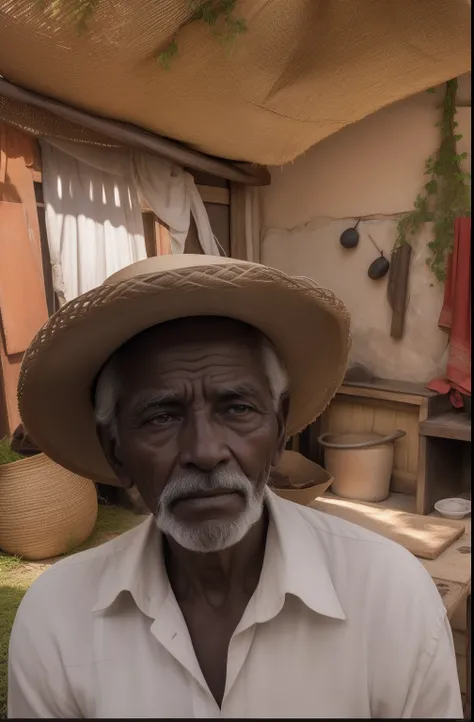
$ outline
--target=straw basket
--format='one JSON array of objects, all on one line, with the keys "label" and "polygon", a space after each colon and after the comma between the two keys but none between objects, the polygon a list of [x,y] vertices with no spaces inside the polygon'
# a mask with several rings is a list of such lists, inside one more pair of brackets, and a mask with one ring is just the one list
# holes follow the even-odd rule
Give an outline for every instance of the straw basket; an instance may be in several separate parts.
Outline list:
[{"label": "straw basket", "polygon": [[42,453],[12,463],[0,465],[0,549],[10,554],[20,556],[29,560],[45,559],[63,554],[86,541],[95,526],[98,510],[97,494],[93,482],[72,473],[58,465]]}]

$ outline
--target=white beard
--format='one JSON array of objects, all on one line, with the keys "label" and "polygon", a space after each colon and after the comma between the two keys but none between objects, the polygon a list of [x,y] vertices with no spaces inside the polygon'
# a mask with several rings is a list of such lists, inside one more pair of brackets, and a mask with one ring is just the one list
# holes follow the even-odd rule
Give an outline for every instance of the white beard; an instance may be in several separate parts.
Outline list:
[{"label": "white beard", "polygon": [[[170,537],[180,546],[190,551],[202,553],[208,553],[221,551],[238,543],[244,538],[251,528],[262,517],[265,485],[259,490],[242,474],[219,471],[208,475],[190,474],[171,479],[165,488],[159,500],[155,520],[156,525],[162,533]],[[245,508],[234,520],[228,521],[211,520],[207,522],[192,523],[180,521],[171,511],[172,505],[177,501],[198,492],[213,488],[241,493],[245,499]]]}]

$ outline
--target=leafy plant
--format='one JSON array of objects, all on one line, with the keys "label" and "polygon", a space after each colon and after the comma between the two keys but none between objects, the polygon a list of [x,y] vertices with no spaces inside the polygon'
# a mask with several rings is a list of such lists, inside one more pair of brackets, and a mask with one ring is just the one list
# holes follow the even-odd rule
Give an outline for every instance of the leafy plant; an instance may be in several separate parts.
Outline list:
[{"label": "leafy plant", "polygon": [[24,457],[11,449],[10,442],[7,437],[3,439],[0,439],[0,465],[12,463],[19,460],[23,459]]},{"label": "leafy plant", "polygon": [[445,282],[447,259],[453,248],[454,236],[454,221],[457,217],[470,215],[470,175],[461,169],[461,162],[467,158],[467,153],[458,154],[456,144],[462,139],[462,135],[456,132],[458,125],[455,119],[456,111],[456,98],[458,83],[457,78],[447,81],[445,97],[439,107],[441,111],[441,119],[436,125],[440,130],[440,146],[425,162],[425,174],[428,178],[423,190],[416,198],[413,211],[400,218],[397,225],[397,237],[394,250],[402,243],[408,243],[418,235],[425,223],[433,222],[433,239],[428,243],[429,255],[426,262],[439,282]]},{"label": "leafy plant", "polygon": [[[225,42],[230,42],[247,30],[245,19],[234,16],[238,0],[188,0],[191,15],[180,27],[171,41],[165,48],[157,53],[157,59],[165,69],[169,69],[173,58],[179,52],[176,37],[182,27],[193,22],[202,21],[214,30],[215,34],[220,36]],[[79,31],[85,31],[98,5],[100,0],[40,0],[44,9],[48,11],[52,17],[57,17],[68,8],[72,8],[70,15],[74,20]]]}]

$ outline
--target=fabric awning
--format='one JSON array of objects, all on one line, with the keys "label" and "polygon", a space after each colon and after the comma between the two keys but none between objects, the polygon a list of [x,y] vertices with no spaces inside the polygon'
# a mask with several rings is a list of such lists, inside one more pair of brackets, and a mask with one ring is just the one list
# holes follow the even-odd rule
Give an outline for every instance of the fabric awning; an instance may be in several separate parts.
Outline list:
[{"label": "fabric awning", "polygon": [[[254,0],[239,0],[236,14],[246,20],[247,30],[228,47],[202,21],[185,24],[193,10],[191,0],[99,0],[86,32],[79,33],[71,12],[77,0],[63,0],[64,11],[52,20],[37,0],[0,0],[0,74],[9,81],[96,115],[128,122],[218,157],[270,165],[288,163],[318,141],[386,105],[470,70],[470,0]],[[176,35],[179,50],[167,71],[158,63],[155,56]]]}]

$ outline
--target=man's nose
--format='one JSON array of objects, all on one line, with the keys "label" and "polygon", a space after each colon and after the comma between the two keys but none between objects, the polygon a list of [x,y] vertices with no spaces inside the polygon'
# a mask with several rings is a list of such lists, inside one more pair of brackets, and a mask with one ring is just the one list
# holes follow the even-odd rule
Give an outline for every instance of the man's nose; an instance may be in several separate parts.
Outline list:
[{"label": "man's nose", "polygon": [[181,449],[180,454],[180,462],[183,467],[194,467],[202,471],[208,472],[230,460],[230,453],[225,441],[223,432],[218,423],[204,413],[190,417],[182,431],[180,442]]}]

